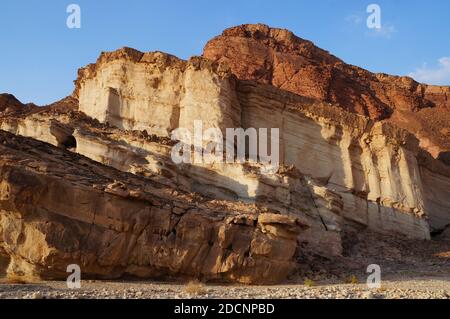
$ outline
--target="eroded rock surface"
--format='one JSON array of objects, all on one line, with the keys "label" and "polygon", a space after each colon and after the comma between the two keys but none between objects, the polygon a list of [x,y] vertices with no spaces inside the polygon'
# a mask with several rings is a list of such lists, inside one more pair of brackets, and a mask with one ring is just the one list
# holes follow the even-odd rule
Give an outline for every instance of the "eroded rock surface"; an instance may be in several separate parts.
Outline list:
[{"label": "eroded rock surface", "polygon": [[[186,61],[161,52],[144,53],[128,48],[101,54],[97,62],[79,70],[73,95],[46,107],[25,106],[8,94],[0,97],[0,252],[11,276],[65,278],[67,264],[80,264],[84,274],[91,277],[114,278],[131,275],[143,278],[169,277],[259,283],[283,281],[304,259],[300,256],[312,254],[327,258],[339,256],[343,253],[342,237],[350,232],[368,230],[381,234],[395,234],[426,241],[434,234],[446,234],[450,220],[450,166],[432,156],[430,146],[443,150],[449,139],[444,135],[427,135],[429,131],[404,130],[409,125],[396,125],[395,115],[404,112],[406,120],[440,109],[448,109],[447,87],[438,88],[415,83],[410,79],[373,74],[345,63],[287,31],[259,25],[248,25],[229,29],[206,45],[204,57],[194,57]],[[277,172],[267,172],[259,162],[174,164],[171,157],[172,148],[178,141],[171,141],[171,132],[180,127],[193,131],[194,121],[202,121],[203,129],[218,128],[225,134],[226,128],[278,128],[280,132],[280,166]],[[432,143],[424,146],[427,137]]]},{"label": "eroded rock surface", "polygon": [[0,149],[2,156],[0,162],[0,248],[11,257],[8,272],[17,276],[58,279],[65,278],[67,264],[79,264],[85,277],[118,278],[125,274],[146,278],[169,276],[230,280],[248,283],[265,282],[276,282],[285,278],[294,267],[298,233],[310,227],[295,216],[261,209],[255,206],[232,202],[209,200],[196,195],[181,192],[154,181],[123,173],[44,143],[0,131]]},{"label": "eroded rock surface", "polygon": [[204,50],[204,56],[214,61],[225,62],[240,80],[254,80],[260,83],[269,84],[300,95],[336,104],[348,111],[364,115],[376,120],[386,119],[416,134],[424,147],[437,158],[441,152],[448,152],[450,148],[450,86],[432,86],[418,83],[409,77],[401,77],[384,74],[375,74],[361,68],[347,64],[328,52],[317,47],[311,42],[298,37],[288,30],[273,28],[260,24],[255,25],[244,25],[227,29],[219,36],[208,42]]},{"label": "eroded rock surface", "polygon": [[76,94],[79,99],[79,110],[102,122],[107,122],[122,129],[147,130],[162,136],[169,136],[171,131],[179,127],[187,128],[193,131],[193,119],[202,118],[204,126],[221,128],[234,127],[239,123],[240,114],[233,81],[230,80],[231,73],[227,70],[220,69],[220,65],[199,57],[193,57],[187,62],[170,55],[159,52],[144,53],[128,48],[124,48],[114,52],[102,54],[96,63],[80,70],[76,85]]}]

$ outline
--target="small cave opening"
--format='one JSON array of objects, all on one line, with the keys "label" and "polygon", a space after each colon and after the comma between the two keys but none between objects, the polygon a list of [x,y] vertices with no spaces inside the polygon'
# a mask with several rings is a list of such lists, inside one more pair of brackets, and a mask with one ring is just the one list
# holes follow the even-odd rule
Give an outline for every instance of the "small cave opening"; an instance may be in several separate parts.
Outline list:
[{"label": "small cave opening", "polygon": [[60,146],[64,148],[69,150],[76,149],[77,147],[77,142],[74,136],[72,135],[68,135],[70,136],[65,137],[65,139],[60,142]]},{"label": "small cave opening", "polygon": [[450,224],[447,225],[440,229],[435,229],[430,232],[430,234],[431,238],[435,239],[439,239],[440,237],[444,237],[444,238],[449,236],[450,234]]},{"label": "small cave opening", "polygon": [[6,278],[7,274],[7,269],[10,263],[10,257],[5,253],[0,250],[0,280]]},{"label": "small cave opening", "polygon": [[448,165],[450,165],[450,151],[445,151],[447,152],[440,152],[437,158],[439,160]]}]

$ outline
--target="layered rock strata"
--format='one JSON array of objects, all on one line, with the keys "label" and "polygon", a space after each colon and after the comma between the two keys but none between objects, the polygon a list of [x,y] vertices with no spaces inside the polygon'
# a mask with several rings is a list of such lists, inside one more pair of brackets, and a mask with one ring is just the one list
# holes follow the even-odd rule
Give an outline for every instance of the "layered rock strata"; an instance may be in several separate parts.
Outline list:
[{"label": "layered rock strata", "polygon": [[[446,89],[420,85],[408,79],[378,75],[350,66],[289,32],[260,25],[250,25],[229,29],[206,45],[204,56],[185,61],[161,52],[144,53],[128,48],[101,54],[96,63],[80,69],[73,96],[46,107],[25,106],[10,95],[0,95],[0,200],[0,253],[10,275],[46,278],[64,278],[67,264],[80,264],[84,273],[89,277],[114,278],[129,275],[145,278],[164,276],[253,283],[279,282],[295,269],[298,256],[307,252],[331,258],[342,253],[341,237],[345,232],[366,229],[418,239],[430,239],[431,235],[444,233],[450,223],[450,167],[434,157],[445,149],[446,137],[423,129],[415,136],[406,130],[416,116],[448,107]],[[176,128],[185,128],[193,132],[195,121],[202,121],[203,129],[218,128],[225,135],[226,128],[261,129],[279,128],[280,168],[275,172],[269,172],[256,162],[175,164],[170,154],[177,141],[170,138]],[[396,117],[402,114],[405,125],[396,126]],[[431,127],[445,129],[445,114],[442,123]]]},{"label": "layered rock strata", "polygon": [[[222,110],[235,110],[240,118],[231,120],[229,114],[221,112],[212,118],[213,111],[193,113],[188,128],[192,128],[192,120],[200,120],[212,127],[224,128],[223,123],[233,123],[232,127],[255,128],[281,128],[281,163],[287,165],[292,165],[314,178],[342,199],[343,205],[342,215],[354,226],[368,226],[377,230],[394,231],[414,237],[429,238],[429,225],[426,219],[437,220],[436,215],[448,215],[432,207],[447,204],[445,197],[448,174],[446,166],[442,165],[442,181],[423,187],[421,174],[428,175],[428,170],[419,168],[416,158],[421,151],[416,139],[411,135],[388,124],[376,123],[367,118],[340,111],[339,107],[285,92],[274,87],[253,82],[238,81],[227,72],[224,66],[203,62],[208,72],[212,69],[223,71],[208,79],[204,75],[203,82],[216,83],[217,88],[211,92],[221,92],[216,101],[222,101]],[[112,55],[121,60],[126,49],[106,55],[109,59],[101,57],[95,66],[95,74],[102,74],[95,79],[103,87],[113,86],[122,74],[101,71],[110,69]],[[168,112],[173,115],[179,104],[169,98],[164,104],[160,98],[156,104],[152,101],[135,99],[128,96],[118,100],[120,104],[138,103],[143,108],[153,108],[153,114]],[[90,72],[85,80],[83,69],[77,83],[80,96],[90,91],[87,83],[93,81]],[[135,68],[151,68],[147,59],[143,59],[139,53],[134,60]],[[120,85],[114,88],[118,92],[134,85],[128,76],[119,81]],[[152,118],[145,123],[149,133],[164,136],[158,128],[152,129],[154,122]],[[245,173],[223,173],[241,184]],[[257,198],[258,193],[252,192],[244,194],[238,191],[238,198]],[[221,180],[217,183],[236,193],[236,189]],[[432,224],[432,228],[441,228],[449,219]],[[87,109],[90,103],[80,103],[80,109]],[[107,112],[110,104],[106,103],[100,108]],[[431,196],[424,195],[424,189],[430,190]],[[180,123],[183,111],[175,121]],[[214,81],[219,75],[223,76],[221,81]],[[97,117],[99,121],[109,122],[101,117]],[[200,68],[194,72],[205,73]],[[172,69],[172,64],[168,63],[167,68]],[[199,103],[191,102],[201,109]],[[220,172],[220,167],[211,169]]]},{"label": "layered rock strata", "polygon": [[385,119],[416,134],[421,142],[421,146],[437,158],[442,152],[442,158],[450,149],[450,86],[434,86],[418,83],[411,78],[372,73],[361,68],[348,64],[326,51],[315,46],[312,42],[298,37],[288,30],[272,28],[262,24],[256,25],[242,25],[225,30],[222,34],[209,41],[204,48],[204,57],[214,61],[226,63],[238,78],[244,80],[254,80],[260,83],[269,84],[300,95],[335,104],[346,110],[378,120]]},{"label": "layered rock strata", "polygon": [[79,264],[85,277],[114,278],[129,275],[144,278],[170,277],[187,278],[201,278],[207,280],[237,281],[245,283],[276,282],[284,279],[295,266],[298,234],[309,227],[307,223],[294,216],[235,202],[212,200],[171,188],[151,179],[123,173],[72,153],[35,140],[23,138],[0,130],[0,149],[2,156],[0,162],[0,250],[11,259],[8,269],[9,274],[29,279],[34,278],[62,279],[67,277],[66,269],[69,264]]}]

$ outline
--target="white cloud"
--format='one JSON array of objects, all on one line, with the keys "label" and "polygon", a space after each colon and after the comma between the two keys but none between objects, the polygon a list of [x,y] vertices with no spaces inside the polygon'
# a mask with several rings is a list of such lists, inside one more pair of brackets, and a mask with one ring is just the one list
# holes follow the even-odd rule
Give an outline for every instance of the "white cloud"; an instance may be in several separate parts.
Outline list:
[{"label": "white cloud", "polygon": [[450,57],[443,57],[438,60],[438,66],[434,68],[430,68],[426,63],[421,67],[416,69],[415,71],[408,74],[417,81],[429,84],[442,85],[450,85]]},{"label": "white cloud", "polygon": [[387,39],[391,39],[393,35],[397,30],[394,25],[388,22],[381,24],[381,28],[369,28],[366,23],[368,17],[363,13],[355,13],[345,17],[345,21],[352,29],[355,27],[361,28],[361,30],[365,30],[365,36],[372,37],[378,37]]},{"label": "white cloud", "polygon": [[353,24],[358,25],[362,23],[363,21],[363,19],[361,15],[357,14],[353,14],[348,16],[345,18],[345,21],[350,23]]},{"label": "white cloud", "polygon": [[375,28],[369,29],[366,33],[367,36],[382,37],[382,38],[391,39],[393,34],[397,32],[397,30],[394,25],[393,25],[389,23],[381,24],[381,28]]}]

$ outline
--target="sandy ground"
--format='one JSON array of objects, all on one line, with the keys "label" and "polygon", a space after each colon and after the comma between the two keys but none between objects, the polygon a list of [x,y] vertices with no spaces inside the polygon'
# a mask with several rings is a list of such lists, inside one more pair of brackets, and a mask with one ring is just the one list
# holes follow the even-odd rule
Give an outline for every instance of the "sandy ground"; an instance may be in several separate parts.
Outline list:
[{"label": "sandy ground", "polygon": [[303,284],[291,284],[272,286],[259,286],[183,284],[148,282],[120,282],[82,281],[82,288],[73,290],[68,289],[65,282],[46,282],[35,284],[0,284],[0,298],[25,299],[57,299],[61,298],[76,299],[167,299],[192,298],[221,299],[263,299],[267,298],[282,299],[309,299],[313,298],[336,299],[358,299],[387,298],[391,299],[414,298],[427,299],[431,298],[450,299],[450,277],[432,277],[408,279],[399,278],[384,280],[380,289],[370,289],[364,284],[329,284],[317,282],[312,288]]},{"label": "sandy ground", "polygon": [[[136,281],[117,281],[113,282],[103,281],[81,280],[81,289],[68,289],[66,282],[46,282],[19,284],[0,279],[0,299],[16,298],[21,299],[57,299],[61,298],[78,299],[162,299],[196,298],[217,299],[263,299],[267,298],[282,299],[309,299],[313,298],[338,299],[418,299],[450,299],[450,240],[436,238],[430,241],[421,241],[364,232],[345,236],[343,241],[344,255],[331,260],[307,254],[299,257],[299,268],[285,284],[269,286],[224,285],[207,283]],[[371,264],[378,264],[381,269],[381,288],[369,289],[366,284],[368,275],[367,266]]]}]

